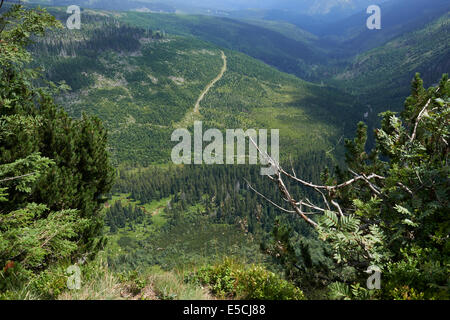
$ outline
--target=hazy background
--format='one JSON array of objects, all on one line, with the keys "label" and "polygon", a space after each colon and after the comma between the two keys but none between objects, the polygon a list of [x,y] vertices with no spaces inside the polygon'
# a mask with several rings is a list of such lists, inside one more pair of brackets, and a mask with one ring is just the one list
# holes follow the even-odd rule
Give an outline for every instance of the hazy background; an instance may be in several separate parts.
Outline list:
[{"label": "hazy background", "polygon": [[78,4],[87,7],[93,7],[105,9],[113,9],[126,10],[147,8],[156,11],[176,11],[190,13],[203,13],[207,12],[214,13],[230,13],[234,11],[251,10],[273,10],[288,11],[295,14],[302,14],[312,16],[334,16],[334,18],[339,18],[363,10],[372,4],[378,4],[391,0],[118,0],[37,0],[28,2],[37,2],[57,5]]}]

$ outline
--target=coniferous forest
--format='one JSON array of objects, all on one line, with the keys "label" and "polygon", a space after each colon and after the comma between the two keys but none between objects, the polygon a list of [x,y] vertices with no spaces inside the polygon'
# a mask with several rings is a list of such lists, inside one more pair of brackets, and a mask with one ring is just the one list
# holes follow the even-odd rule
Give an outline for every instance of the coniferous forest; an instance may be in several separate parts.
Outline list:
[{"label": "coniferous forest", "polygon": [[[366,25],[368,1],[314,1],[314,6],[299,4],[243,1],[206,4],[173,1],[164,5],[147,1],[124,1],[120,3],[97,1],[33,1],[23,4],[0,0],[0,300],[351,300],[448,300],[450,296],[450,174],[448,166],[450,125],[450,81],[448,77],[450,56],[449,3],[437,0],[424,7],[421,1],[380,0],[383,28],[369,30]],[[212,153],[217,156],[239,149],[227,137],[228,130],[269,130],[269,149],[254,151],[266,163],[252,164],[247,153],[243,162],[194,163],[200,149],[204,159],[211,142],[222,140]],[[174,132],[183,128],[191,133],[189,144],[194,150],[181,165],[173,162]],[[193,139],[197,121],[203,123],[200,146]],[[274,156],[273,130],[279,130],[279,157]],[[79,28],[68,28],[72,13],[82,20]],[[244,136],[245,152],[251,152],[253,140]],[[261,175],[261,167],[271,167],[271,175]],[[68,5],[76,5],[80,11],[67,11]]]}]

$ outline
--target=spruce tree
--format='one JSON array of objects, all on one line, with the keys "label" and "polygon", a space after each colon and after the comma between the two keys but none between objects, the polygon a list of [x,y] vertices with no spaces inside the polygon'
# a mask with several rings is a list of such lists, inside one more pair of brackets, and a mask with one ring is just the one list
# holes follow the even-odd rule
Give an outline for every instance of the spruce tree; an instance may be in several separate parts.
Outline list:
[{"label": "spruce tree", "polygon": [[[47,28],[60,28],[61,24],[43,9],[27,9],[19,5],[13,5],[0,18],[0,227],[0,259],[1,275],[0,294],[8,289],[8,279],[20,279],[26,281],[40,272],[64,259],[74,259],[82,255],[93,256],[104,243],[102,235],[103,217],[100,211],[105,200],[103,195],[109,192],[113,181],[113,172],[106,149],[107,133],[98,119],[85,116],[77,120],[70,118],[63,109],[55,104],[54,96],[69,88],[65,85],[45,82],[38,71],[29,68],[33,56],[27,51],[34,37],[43,36]],[[6,264],[15,268],[3,268]]]}]

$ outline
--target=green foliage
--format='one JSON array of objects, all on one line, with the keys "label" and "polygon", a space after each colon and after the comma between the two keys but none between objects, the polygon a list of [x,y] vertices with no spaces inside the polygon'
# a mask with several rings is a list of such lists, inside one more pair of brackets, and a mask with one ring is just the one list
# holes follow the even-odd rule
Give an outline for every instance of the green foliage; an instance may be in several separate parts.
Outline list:
[{"label": "green foliage", "polygon": [[[397,300],[424,300],[425,296],[424,293],[420,293],[415,290],[414,288],[409,288],[408,286],[404,286],[399,288],[395,288],[391,293],[391,295],[392,299]],[[445,298],[446,297],[442,298],[445,299]]]},{"label": "green foliage", "polygon": [[133,271],[123,272],[118,274],[118,278],[121,283],[126,283],[128,284],[128,288],[131,292],[133,295],[137,295],[139,293],[146,287],[147,283],[146,279],[135,270]]},{"label": "green foliage", "polygon": [[[54,82],[64,80],[75,90],[69,94],[61,94],[58,100],[63,102],[66,111],[75,118],[80,118],[83,112],[101,118],[109,132],[109,144],[116,163],[138,164],[143,166],[170,161],[170,151],[175,144],[169,140],[174,129],[185,127],[192,130],[193,120],[203,120],[205,129],[213,127],[223,130],[230,128],[275,128],[281,130],[282,157],[332,149],[342,133],[344,123],[351,123],[349,116],[353,108],[353,98],[332,88],[308,83],[297,78],[283,73],[243,54],[229,50],[224,51],[228,60],[228,68],[223,77],[207,94],[200,107],[200,115],[192,115],[195,103],[202,91],[219,73],[223,65],[221,47],[192,37],[168,35],[158,40],[153,31],[166,25],[161,20],[161,27],[156,24],[161,18],[143,23],[117,18],[140,28],[130,27],[109,14],[97,15],[85,12],[83,16],[83,28],[79,30],[62,30],[52,33],[32,47],[36,60],[35,64],[45,69],[46,77]],[[102,37],[106,38],[108,43],[97,40]],[[329,112],[336,109],[344,111],[339,113]],[[166,23],[172,18],[165,15]],[[62,18],[61,13],[56,12],[57,17]]]},{"label": "green foliage", "polygon": [[22,266],[27,269],[37,269],[45,267],[62,257],[66,257],[77,250],[77,244],[70,240],[88,226],[88,219],[79,219],[77,210],[64,210],[57,212],[48,213],[44,205],[29,204],[26,208],[2,215],[0,219],[1,223],[0,232],[0,259],[5,262],[9,260],[15,261],[19,260]]},{"label": "green foliage", "polygon": [[[213,263],[225,256],[238,256],[250,263],[267,263],[269,259],[260,252],[259,243],[267,241],[275,220],[280,214],[247,188],[245,180],[259,175],[259,168],[255,166],[190,166],[178,167],[169,165],[162,167],[154,167],[126,170],[120,168],[114,194],[122,194],[119,201],[144,208],[146,217],[142,221],[124,220],[124,224],[118,226],[118,230],[110,230],[113,234],[110,238],[111,250],[110,265],[120,270],[122,268],[131,269],[154,265],[159,265],[165,270],[206,263]],[[324,153],[310,155],[311,159],[304,157],[292,161],[294,168],[314,181],[320,181],[319,163],[327,162]],[[287,223],[306,239],[316,238],[304,224],[293,217],[283,217],[282,222]],[[266,195],[277,197],[277,190],[267,181],[257,179],[251,184]],[[118,196],[111,196],[111,208],[107,210],[108,219],[119,220],[122,211],[110,210],[118,205]],[[305,192],[300,187],[297,192]],[[314,278],[312,268],[310,276]],[[319,253],[321,248],[316,248]]]},{"label": "green foliage", "polygon": [[109,226],[112,233],[116,232],[120,228],[124,228],[128,224],[136,223],[139,224],[144,222],[145,216],[144,210],[140,207],[136,206],[133,208],[130,203],[127,207],[123,207],[121,200],[116,201],[112,207],[107,209],[106,213],[105,222],[107,226]]},{"label": "green foliage", "polygon": [[275,273],[268,271],[262,266],[253,266],[246,270],[241,270],[238,274],[237,278],[239,282],[238,287],[238,292],[247,299],[256,300],[304,300],[304,295],[300,290],[285,280],[280,279]]},{"label": "green foliage", "polygon": [[[103,232],[104,212],[114,252],[107,258],[114,269],[137,270],[157,265],[169,269],[214,262],[219,258],[236,255],[260,262],[256,241],[263,242],[261,247],[285,268],[287,278],[300,287],[310,298],[323,297],[323,289],[329,286],[331,297],[338,299],[448,299],[449,286],[448,153],[449,82],[445,75],[438,87],[425,90],[419,75],[413,81],[412,92],[400,117],[392,112],[384,112],[381,128],[376,131],[376,147],[368,153],[367,126],[359,124],[355,140],[346,140],[348,168],[365,177],[377,173],[370,183],[362,179],[327,195],[327,201],[340,203],[343,214],[328,208],[318,222],[317,234],[290,217],[277,219],[278,214],[273,208],[261,205],[241,180],[259,174],[250,168],[188,167],[122,171],[115,192],[132,193],[130,198],[140,202],[125,206],[118,200],[108,210],[103,210],[104,194],[110,190],[113,172],[108,161],[106,131],[98,119],[84,115],[83,111],[102,118],[110,132],[110,149],[117,163],[145,164],[168,161],[171,145],[167,139],[175,127],[192,125],[189,116],[199,93],[217,74],[222,64],[217,45],[241,51],[286,71],[313,78],[322,71],[320,66],[305,63],[324,63],[317,50],[297,33],[296,40],[255,25],[210,17],[168,16],[123,13],[120,18],[144,29],[124,25],[109,17],[85,13],[81,31],[58,30],[32,44],[31,39],[60,24],[43,10],[27,10],[15,6],[0,19],[0,219],[0,298],[54,298],[64,292],[64,264],[83,254],[92,255],[104,244]],[[318,168],[329,163],[327,151],[355,118],[353,98],[329,87],[310,84],[282,73],[242,54],[225,49],[229,69],[202,102],[199,118],[210,128],[281,128],[283,159],[290,153],[301,158],[293,162],[297,172],[311,181],[319,180]],[[398,85],[419,66],[433,70],[426,75],[428,80],[445,65],[448,14],[413,35],[408,34],[359,57],[344,76],[361,97],[385,103],[386,80],[391,86],[387,93],[395,100],[401,91]],[[302,291],[259,265],[246,266],[227,260],[222,264],[202,269],[195,278],[209,285],[217,295],[251,299],[303,299]],[[178,279],[162,276],[154,280],[159,299],[183,298]],[[383,272],[382,291],[365,290],[366,268],[376,264]],[[135,271],[121,277],[135,296],[140,293],[149,282]],[[338,168],[322,175],[325,184],[336,184],[355,177]],[[65,84],[46,83],[29,65],[44,66],[46,79],[56,81],[65,80],[76,91],[67,95]],[[269,197],[278,192],[268,184],[256,183],[257,189]],[[149,25],[154,29],[166,27],[184,36],[170,36],[148,29]],[[57,94],[69,114],[79,120],[74,120],[57,107],[52,97]],[[292,190],[316,201],[322,201],[302,188]],[[170,201],[155,210],[146,211],[152,202]],[[38,58],[34,63],[27,48],[31,48]],[[264,46],[254,33],[264,34]],[[191,38],[193,34],[216,45]],[[61,10],[54,13],[62,19]]]},{"label": "green foliage", "polygon": [[[449,109],[450,82],[447,75],[443,76],[438,86],[425,91],[421,77],[417,74],[412,83],[411,96],[406,99],[405,109],[399,117],[391,111],[382,114],[381,128],[375,131],[376,145],[369,151],[366,125],[359,123],[355,139],[346,141],[346,170],[337,167],[333,175],[328,169],[322,174],[323,186],[322,202],[323,212],[317,220],[316,232],[319,238],[324,241],[323,254],[333,258],[333,263],[311,259],[310,243],[297,240],[292,231],[277,223],[273,232],[273,242],[265,245],[265,250],[282,264],[288,277],[295,280],[311,296],[321,296],[320,289],[328,285],[329,297],[340,299],[449,299],[449,244],[450,224],[448,219],[450,194],[448,156],[450,150],[448,143],[450,126]],[[381,291],[372,291],[365,288],[371,269],[381,272]],[[304,277],[312,267],[319,271],[320,281],[312,281]]]},{"label": "green foliage", "polygon": [[245,266],[236,262],[231,259],[225,259],[223,263],[213,266],[209,266],[199,270],[195,277],[203,283],[208,285],[214,294],[220,297],[236,297],[240,299],[253,300],[303,300],[304,296],[302,292],[292,284],[269,271],[260,265]]},{"label": "green foliage", "polygon": [[182,276],[174,272],[164,272],[152,270],[148,279],[158,299],[163,300],[207,300],[212,298],[200,284],[184,281]]},{"label": "green foliage", "polygon": [[[33,290],[46,297],[58,295],[57,284],[53,291],[53,280],[45,277],[49,267],[83,254],[93,255],[102,243],[101,235],[103,220],[100,210],[103,201],[102,194],[108,191],[112,183],[112,171],[106,150],[106,133],[98,119],[83,116],[81,120],[72,120],[54,103],[53,96],[67,87],[49,83],[39,87],[40,73],[27,67],[32,58],[27,49],[34,37],[43,35],[46,29],[60,26],[53,16],[40,9],[25,10],[22,6],[14,5],[0,17],[1,39],[0,44],[0,198],[2,204],[0,211],[0,292],[10,298],[8,292],[26,292],[26,288],[37,284]],[[43,293],[45,287],[53,293]]]},{"label": "green foliage", "polygon": [[28,292],[34,293],[36,299],[55,299],[62,293],[67,289],[67,275],[66,270],[63,266],[65,265],[58,265],[39,273],[35,278],[34,276],[28,285]]},{"label": "green foliage", "polygon": [[[112,248],[107,261],[113,270],[144,270],[148,267],[158,265],[164,270],[170,270],[194,267],[204,263],[211,263],[225,256],[239,256],[254,261],[263,260],[264,256],[259,253],[257,243],[248,238],[235,226],[213,223],[205,219],[197,219],[193,221],[180,220],[176,225],[166,225],[161,228],[154,230],[146,227],[143,234],[138,233],[139,238],[131,237],[135,232],[119,229],[118,235],[110,240],[117,243],[117,247]],[[137,224],[133,227],[137,229]]]},{"label": "green foliage", "polygon": [[157,28],[161,28],[173,34],[198,38],[224,48],[238,51],[271,65],[282,71],[294,74],[304,79],[310,79],[315,77],[314,66],[324,61],[324,53],[307,38],[311,37],[305,34],[301,35],[297,33],[295,38],[277,30],[277,26],[267,21],[260,22],[263,26],[250,22],[210,16],[167,14],[144,14],[136,12],[127,12],[120,17],[121,20],[136,26]]},{"label": "green foliage", "polygon": [[[379,296],[389,298],[448,298],[449,250],[447,238],[450,232],[449,213],[449,178],[448,156],[450,84],[447,74],[443,76],[439,86],[425,90],[421,79],[417,74],[412,84],[412,93],[405,103],[405,109],[399,118],[392,112],[383,113],[382,126],[376,132],[376,145],[370,153],[366,152],[366,129],[360,124],[355,140],[347,142],[347,164],[350,171],[363,175],[363,179],[338,190],[328,196],[330,201],[340,202],[340,208],[345,214],[328,211],[321,217],[317,231],[320,237],[331,245],[334,258],[338,266],[345,264],[354,269],[356,278],[346,284],[342,280],[331,287],[336,297],[366,298],[368,293],[356,285],[363,285],[365,269],[374,264],[383,272],[383,287]],[[336,182],[347,181],[352,177],[339,171]],[[369,175],[376,178],[367,179]]]},{"label": "green foliage", "polygon": [[386,249],[384,245],[384,236],[378,226],[372,225],[366,233],[361,228],[361,223],[360,219],[353,215],[343,216],[338,218],[338,214],[331,211],[326,211],[319,222],[319,226],[317,230],[321,239],[330,243],[333,251],[333,258],[340,264],[348,264],[352,265],[362,263],[368,259],[376,265],[382,263],[383,259],[386,259]]},{"label": "green foliage", "polygon": [[[445,257],[441,257],[439,251],[435,248],[428,248],[412,247],[411,249],[400,249],[401,258],[399,261],[391,262],[387,265],[386,286],[383,290],[386,294],[386,298],[393,299],[417,300],[430,299],[448,299],[448,276],[450,273],[450,267]],[[434,292],[431,297],[429,291]]]},{"label": "green foliage", "polygon": [[228,295],[232,296],[236,295],[236,291],[235,287],[237,280],[237,276],[235,272],[237,268],[236,263],[230,259],[226,259],[223,263],[219,265],[206,267],[198,271],[196,277],[201,283],[208,284],[212,292],[216,295],[220,297],[224,297]]},{"label": "green foliage", "polygon": [[367,289],[363,287],[358,283],[352,284],[350,286],[344,283],[340,282],[335,282],[329,285],[330,294],[330,298],[340,300],[368,300],[376,298],[377,293],[376,291]]}]

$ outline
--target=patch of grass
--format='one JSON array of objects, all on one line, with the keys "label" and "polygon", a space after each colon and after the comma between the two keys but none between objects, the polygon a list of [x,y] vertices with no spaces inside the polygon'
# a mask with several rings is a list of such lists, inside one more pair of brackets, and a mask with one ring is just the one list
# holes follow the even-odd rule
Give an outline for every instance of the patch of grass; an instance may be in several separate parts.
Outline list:
[{"label": "patch of grass", "polygon": [[183,277],[176,273],[163,271],[157,267],[148,268],[145,272],[141,273],[133,271],[118,273],[114,273],[100,257],[97,260],[80,267],[82,272],[82,287],[78,290],[66,290],[58,296],[58,300],[208,300],[213,298],[202,286],[184,282]]},{"label": "patch of grass", "polygon": [[[123,285],[120,281],[119,277],[107,265],[105,252],[100,252],[95,260],[76,265],[80,268],[81,288],[78,290],[71,290],[66,287],[64,291],[58,296],[58,300],[122,300],[121,292],[123,289]],[[68,279],[66,274],[64,279]]]},{"label": "patch of grass", "polygon": [[178,274],[171,272],[161,272],[152,274],[148,279],[151,284],[154,291],[159,299],[164,300],[211,300],[212,296],[205,289],[198,285],[193,284],[184,282],[183,277]]}]

